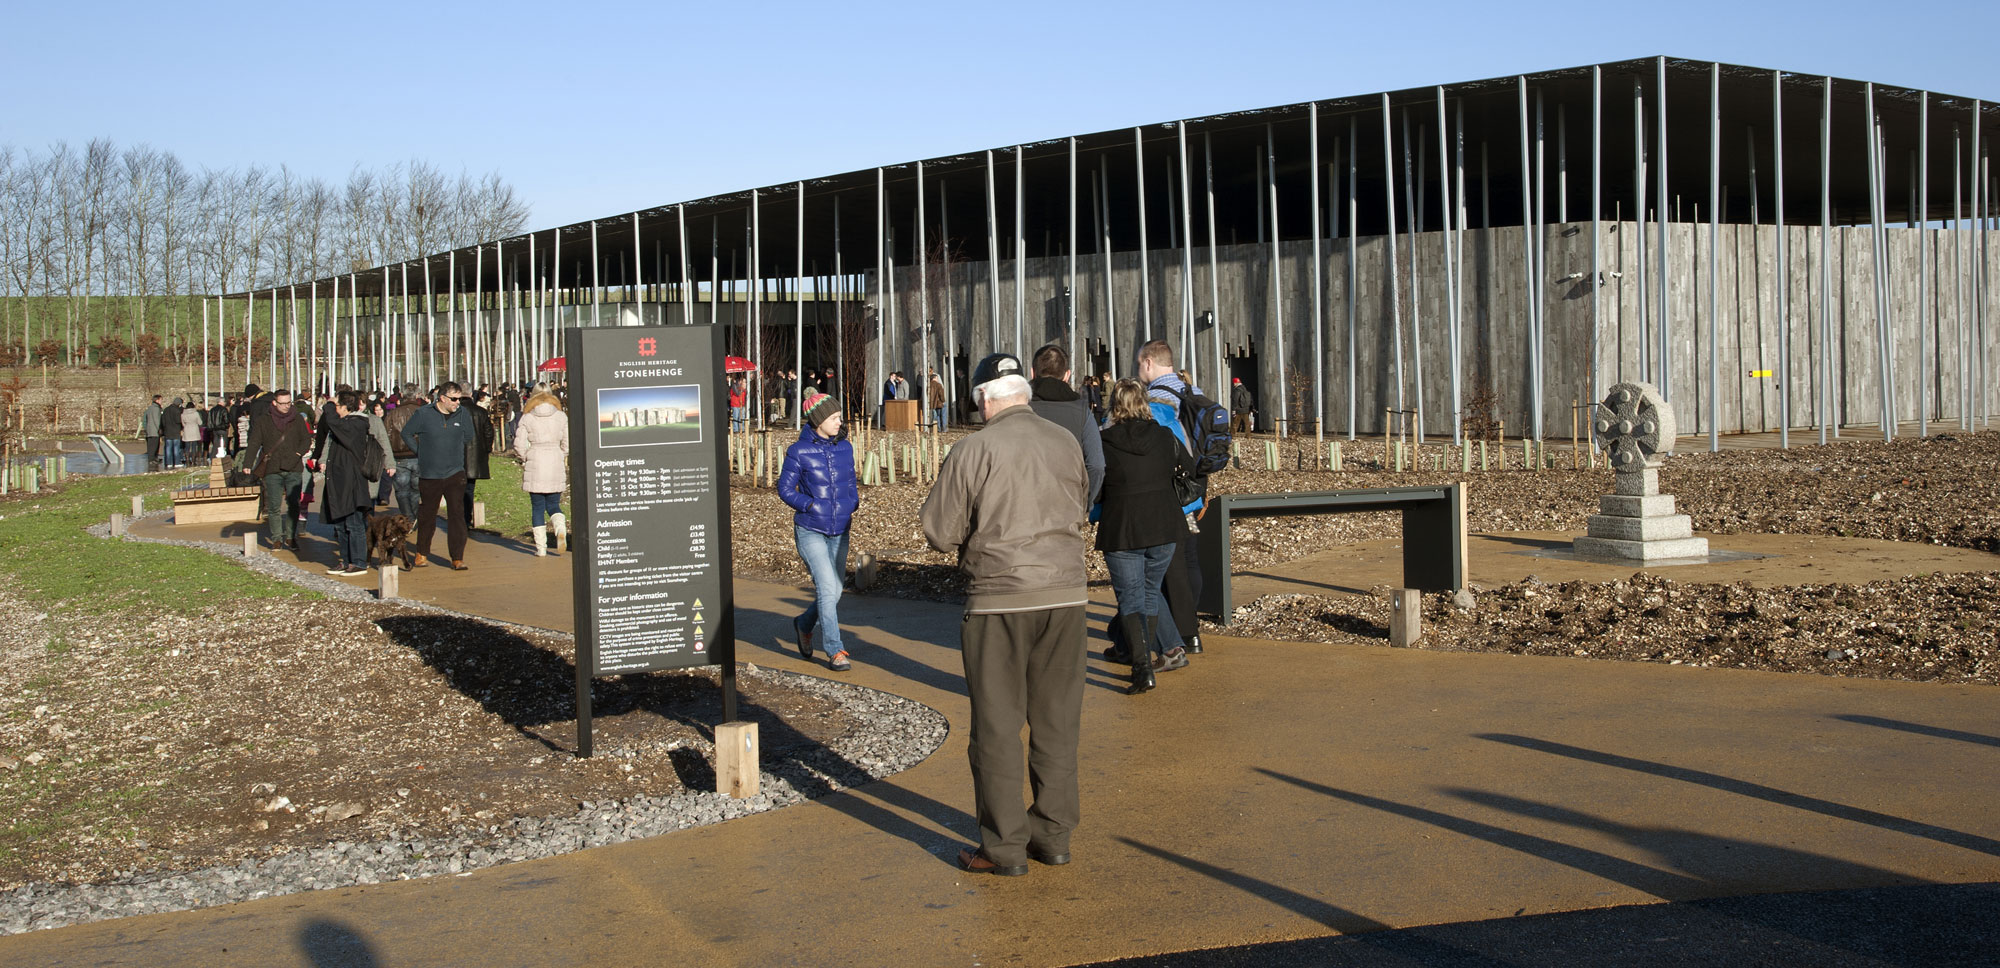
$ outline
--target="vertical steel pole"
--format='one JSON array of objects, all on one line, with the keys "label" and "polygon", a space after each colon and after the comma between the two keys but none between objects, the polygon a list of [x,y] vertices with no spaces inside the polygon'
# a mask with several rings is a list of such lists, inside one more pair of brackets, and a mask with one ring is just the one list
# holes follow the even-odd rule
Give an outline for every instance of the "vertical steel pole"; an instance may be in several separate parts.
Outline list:
[{"label": "vertical steel pole", "polygon": [[877,167],[877,264],[876,361],[875,373],[869,377],[870,388],[875,397],[878,426],[883,425],[882,414],[884,405],[883,386],[887,378],[885,349],[886,333],[884,322],[887,304],[886,283],[889,265],[886,225],[886,194],[884,170]]},{"label": "vertical steel pole", "polygon": [[1591,229],[1589,286],[1590,290],[1590,383],[1593,402],[1603,399],[1601,349],[1603,328],[1601,306],[1601,290],[1603,286],[1601,224],[1603,123],[1602,66],[1593,66],[1591,74],[1591,144],[1590,207]]},{"label": "vertical steel pole", "polygon": [[1872,234],[1874,299],[1878,342],[1881,429],[1885,440],[1893,439],[1895,421],[1890,376],[1890,350],[1889,321],[1885,297],[1884,261],[1882,251],[1884,241],[1879,124],[1874,108],[1873,83],[1865,82],[1865,107],[1867,123],[1864,129],[1868,145],[1869,196]]},{"label": "vertical steel pole", "polygon": [[1709,214],[1708,307],[1709,403],[1709,444],[1711,452],[1719,452],[1720,396],[1719,300],[1718,295],[1720,200],[1720,64],[1711,63],[1710,103]]},{"label": "vertical steel pole", "polygon": [[1211,304],[1210,308],[1213,350],[1215,355],[1214,385],[1222,392],[1229,392],[1228,373],[1224,359],[1224,344],[1219,302],[1219,258],[1217,248],[1212,142],[1210,134],[1205,131],[1203,136],[1206,219]]},{"label": "vertical steel pole", "polygon": [[437,378],[434,306],[435,301],[430,269],[431,259],[428,255],[424,258],[423,278],[425,301],[424,323],[425,327],[425,363],[426,381],[433,387],[440,382]]},{"label": "vertical steel pole", "polygon": [[[202,311],[202,355],[203,399],[207,401],[211,392],[211,376],[209,362],[210,357],[209,320],[209,301],[204,296],[201,300]],[[335,303],[337,307],[337,287],[336,289]]]},{"label": "vertical steel pole", "polygon": [[1660,55],[1656,60],[1656,94],[1657,143],[1655,155],[1657,217],[1653,220],[1657,227],[1658,310],[1657,315],[1659,385],[1663,400],[1671,400],[1671,354],[1670,275],[1671,241],[1669,231],[1668,143],[1667,136],[1666,58]]},{"label": "vertical steel pole", "polygon": [[[1655,380],[1652,356],[1652,304],[1649,293],[1646,251],[1648,230],[1643,83],[1635,78],[1633,84],[1634,180],[1635,192],[1634,222],[1635,274],[1638,332],[1638,372],[1644,380]],[[1663,399],[1671,399],[1668,387],[1659,387]]]},{"label": "vertical steel pole", "polygon": [[[803,287],[806,267],[805,250],[805,191],[803,179],[795,182],[797,192],[794,296],[795,314],[795,400],[792,404],[798,426],[802,431],[805,426],[803,408],[806,373],[803,360],[805,307]],[[821,391],[831,393],[830,389],[821,386]]]},{"label": "vertical steel pole", "polygon": [[[683,321],[683,325],[694,325],[693,305],[695,285],[690,269],[685,203],[676,206],[678,226],[680,293]],[[530,259],[533,260],[533,236],[530,234]]]},{"label": "vertical steel pole", "polygon": [[[1277,435],[1281,440],[1286,436],[1289,418],[1286,393],[1287,385],[1287,364],[1285,353],[1278,216],[1278,192],[1276,184],[1275,137],[1273,124],[1266,123],[1266,166],[1270,225],[1269,250],[1272,299],[1270,321],[1276,351],[1279,407],[1277,425]],[[1387,122],[1385,105],[1385,131]]]},{"label": "vertical steel pole", "polygon": [[[1454,329],[1453,378],[1455,386],[1463,386],[1460,372],[1465,355],[1464,323],[1465,281],[1465,240],[1468,211],[1466,199],[1465,152],[1465,100],[1459,99],[1454,110],[1453,160],[1454,212],[1452,283],[1454,295]],[[1454,420],[1459,432],[1454,441],[1464,445],[1462,422],[1463,399],[1454,397]]]},{"label": "vertical steel pole", "polygon": [[[760,378],[767,377],[763,365],[762,349],[761,314],[763,299],[761,271],[761,190],[753,189],[751,199],[751,229],[747,265],[748,285],[744,294],[749,304],[747,332],[751,347],[753,364]],[[770,418],[768,403],[770,388],[778,387],[778,381],[772,381],[765,390],[757,395],[764,400],[762,417],[767,423]]]},{"label": "vertical steel pole", "polygon": [[[1065,322],[1069,338],[1069,355],[1073,366],[1078,366],[1085,375],[1090,375],[1090,367],[1080,365],[1077,317],[1077,205],[1078,201],[1077,182],[1077,139],[1073,136],[1068,139],[1068,229],[1066,253],[1067,285],[1065,289]],[[955,385],[955,374],[947,373],[947,387]]]},{"label": "vertical steel pole", "polygon": [[1114,291],[1112,279],[1111,230],[1109,213],[1110,195],[1108,163],[1099,168],[1093,201],[1098,215],[1101,238],[1099,245],[1102,257],[1104,298],[1104,331],[1109,353],[1111,376],[1115,380],[1119,371],[1119,357],[1116,337]]},{"label": "vertical steel pole", "polygon": [[[590,221],[592,273],[591,277],[592,283],[591,306],[593,327],[601,325],[601,260],[599,254],[597,225],[595,220]],[[478,307],[477,297],[475,294],[474,311],[474,320],[468,324],[468,329],[476,327]]]},{"label": "vertical steel pole", "polygon": [[[473,315],[469,327],[469,339],[467,377],[475,387],[479,382],[485,359],[484,333],[483,246],[476,246],[474,251],[475,259],[473,302]],[[407,305],[407,264],[405,264],[404,282],[405,290],[405,302]],[[405,366],[410,373],[416,373],[414,366]]]},{"label": "vertical steel pole", "polygon": [[1962,219],[1962,182],[1963,178],[1962,133],[1958,124],[1954,122],[1952,243],[1955,339],[1958,362],[1958,405],[1961,429],[1970,429],[1971,398],[1969,393],[1971,373],[1968,365],[1969,329],[1966,325],[1965,308],[1963,249],[1962,239],[1965,229]]},{"label": "vertical steel pole", "polygon": [[1517,86],[1519,122],[1523,236],[1523,291],[1528,359],[1530,426],[1523,431],[1539,438],[1539,363],[1540,343],[1536,322],[1538,297],[1536,291],[1537,268],[1535,264],[1536,242],[1532,208],[1533,198],[1529,103],[1525,75],[1517,75]]},{"label": "vertical steel pole", "polygon": [[1405,409],[1404,392],[1405,375],[1403,357],[1403,337],[1401,295],[1401,280],[1398,262],[1397,222],[1395,208],[1395,167],[1391,107],[1388,93],[1380,96],[1382,115],[1383,164],[1386,228],[1384,239],[1387,244],[1388,287],[1390,295],[1390,329],[1394,345],[1393,355],[1395,376],[1394,409],[1399,412]]},{"label": "vertical steel pole", "polygon": [[1459,378],[1460,374],[1459,309],[1455,275],[1456,253],[1454,246],[1453,215],[1455,209],[1452,190],[1450,143],[1445,88],[1436,86],[1439,162],[1439,177],[1446,302],[1445,320],[1447,351],[1449,355],[1450,397],[1450,415],[1453,445],[1461,444],[1460,393]]},{"label": "vertical steel pole", "polygon": [[1349,113],[1350,124],[1347,140],[1347,171],[1348,175],[1347,208],[1348,225],[1347,242],[1346,313],[1348,343],[1347,351],[1348,369],[1348,440],[1356,439],[1358,435],[1358,330],[1357,317],[1358,299],[1356,289],[1358,277],[1358,194],[1356,190],[1360,148],[1358,130],[1358,113]]},{"label": "vertical steel pole", "polygon": [[[1781,450],[1789,447],[1790,403],[1792,392],[1792,373],[1790,365],[1789,270],[1784,182],[1784,171],[1782,97],[1782,71],[1774,71],[1772,79],[1772,131],[1774,187],[1774,225],[1776,232],[1776,303],[1779,344],[1779,437]],[[1662,290],[1666,289],[1663,259]],[[1664,150],[1661,166],[1664,170]]]},{"label": "vertical steel pole", "polygon": [[998,264],[1000,257],[997,232],[997,213],[996,174],[992,150],[987,150],[985,154],[988,238],[989,333],[990,337],[989,352],[999,352],[1001,347],[999,323],[1000,311],[1000,289]]},{"label": "vertical steel pole", "polygon": [[1312,309],[1315,386],[1313,422],[1316,442],[1324,440],[1323,426],[1325,417],[1323,366],[1324,354],[1322,340],[1324,325],[1322,267],[1322,241],[1323,231],[1321,219],[1318,106],[1314,101],[1309,106],[1309,166],[1312,248]]},{"label": "vertical steel pole", "polygon": [[[1415,442],[1420,447],[1423,441],[1425,405],[1424,392],[1419,279],[1421,275],[1417,250],[1421,213],[1414,205],[1422,180],[1412,181],[1412,140],[1409,128],[1409,111],[1407,107],[1402,112],[1404,207],[1409,239],[1409,264],[1408,283],[1410,299],[1411,373],[1414,384],[1413,425]],[[1421,132],[1415,141],[1422,142]]]},{"label": "vertical steel pole", "polygon": [[1929,230],[1928,159],[1928,91],[1920,92],[1920,105],[1917,192],[1918,196],[1917,210],[1912,214],[1912,221],[1918,230],[1914,235],[1919,247],[1919,282],[1917,319],[1919,340],[1918,416],[1920,437],[1927,436],[1931,389],[1929,331],[1933,324],[1930,311],[1930,282],[1931,278],[1930,251],[1933,237]]},{"label": "vertical steel pole", "polygon": [[1149,341],[1153,338],[1151,330],[1152,315],[1150,305],[1150,260],[1146,213],[1146,200],[1143,143],[1142,130],[1138,127],[1133,127],[1134,139],[1139,250],[1140,340]]},{"label": "vertical steel pole", "polygon": [[[917,374],[917,384],[923,388],[923,393],[928,394],[929,384],[923,369],[929,365],[929,334],[931,326],[931,312],[928,297],[928,241],[926,199],[926,190],[923,161],[917,161],[915,165],[916,191],[917,196],[915,233],[919,288],[919,309],[922,351],[925,362]],[[929,407],[923,407],[923,417],[927,417]]]},{"label": "vertical steel pole", "polygon": [[1821,420],[1819,438],[1821,444],[1827,443],[1830,434],[1837,435],[1838,422],[1834,410],[1833,376],[1834,372],[1833,359],[1835,348],[1832,342],[1831,307],[1833,296],[1831,260],[1832,243],[1831,172],[1831,153],[1832,77],[1823,78],[1823,93],[1820,137],[1821,227],[1820,250],[1821,276],[1820,312],[1820,388]]},{"label": "vertical steel pole", "polygon": [[1014,344],[1016,355],[1026,357],[1029,353],[1024,346],[1023,335],[1023,318],[1025,314],[1025,175],[1025,155],[1022,147],[1017,145],[1014,150],[1015,156],[1015,190],[1014,194],[1015,220],[1014,259]]},{"label": "vertical steel pole", "polygon": [[[1194,341],[1195,319],[1193,304],[1192,260],[1193,237],[1191,215],[1191,190],[1184,119],[1176,123],[1177,146],[1176,165],[1179,174],[1182,230],[1181,235],[1182,270],[1181,283],[1182,350],[1190,373],[1190,381],[1198,385],[1200,369],[1198,352]],[[1218,396],[1226,394],[1228,387],[1215,384]]]}]

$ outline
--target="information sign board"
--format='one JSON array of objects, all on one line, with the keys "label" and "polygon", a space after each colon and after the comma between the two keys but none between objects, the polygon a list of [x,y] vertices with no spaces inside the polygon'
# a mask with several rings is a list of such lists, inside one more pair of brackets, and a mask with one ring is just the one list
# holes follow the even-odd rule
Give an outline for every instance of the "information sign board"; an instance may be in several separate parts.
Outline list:
[{"label": "information sign board", "polygon": [[593,677],[716,664],[724,669],[725,720],[734,719],[734,640],[725,441],[726,397],[722,380],[723,332],[709,325],[568,329],[565,344],[569,392],[571,501],[578,538],[574,563],[580,755],[589,756],[589,683]]}]

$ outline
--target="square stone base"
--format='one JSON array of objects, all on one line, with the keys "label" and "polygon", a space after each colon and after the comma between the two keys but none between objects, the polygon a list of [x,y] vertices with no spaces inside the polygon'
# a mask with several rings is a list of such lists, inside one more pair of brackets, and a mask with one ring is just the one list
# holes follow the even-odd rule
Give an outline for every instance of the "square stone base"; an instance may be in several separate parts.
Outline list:
[{"label": "square stone base", "polygon": [[1574,538],[1573,548],[1579,554],[1617,557],[1640,561],[1705,557],[1710,553],[1707,539],[1695,537],[1663,540],[1642,541],[1587,537]]},{"label": "square stone base", "polygon": [[1587,517],[1587,533],[1590,537],[1630,541],[1648,541],[1682,539],[1692,536],[1691,519],[1689,515],[1675,514],[1645,517],[1634,517],[1600,514]]}]

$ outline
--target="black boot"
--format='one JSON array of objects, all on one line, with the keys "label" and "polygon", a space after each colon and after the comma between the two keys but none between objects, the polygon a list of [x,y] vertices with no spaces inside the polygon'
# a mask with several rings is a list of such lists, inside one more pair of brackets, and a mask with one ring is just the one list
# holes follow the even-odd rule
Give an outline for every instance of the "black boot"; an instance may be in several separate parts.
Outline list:
[{"label": "black boot", "polygon": [[1127,695],[1136,695],[1150,690],[1156,686],[1150,646],[1151,630],[1144,615],[1119,615],[1119,621],[1130,652],[1131,683],[1127,690]]},{"label": "black boot", "polygon": [[1125,632],[1116,615],[1107,627],[1107,638],[1112,642],[1102,652],[1103,661],[1114,664],[1129,664],[1131,660],[1130,644],[1124,640]]}]

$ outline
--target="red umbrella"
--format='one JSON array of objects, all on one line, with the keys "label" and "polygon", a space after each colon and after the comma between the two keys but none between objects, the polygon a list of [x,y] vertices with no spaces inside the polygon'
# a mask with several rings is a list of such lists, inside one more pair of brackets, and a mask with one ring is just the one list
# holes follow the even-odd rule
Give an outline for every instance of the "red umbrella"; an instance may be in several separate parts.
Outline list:
[{"label": "red umbrella", "polygon": [[563,357],[555,357],[541,363],[537,368],[537,372],[556,371],[566,371],[566,359]]},{"label": "red umbrella", "polygon": [[738,373],[753,372],[756,368],[753,362],[742,357],[730,355],[725,357],[724,366],[724,373]]}]

